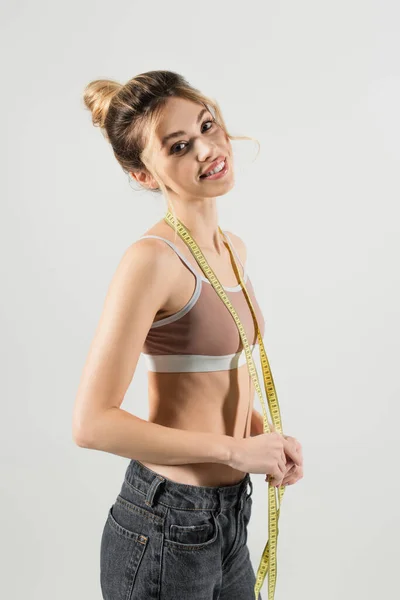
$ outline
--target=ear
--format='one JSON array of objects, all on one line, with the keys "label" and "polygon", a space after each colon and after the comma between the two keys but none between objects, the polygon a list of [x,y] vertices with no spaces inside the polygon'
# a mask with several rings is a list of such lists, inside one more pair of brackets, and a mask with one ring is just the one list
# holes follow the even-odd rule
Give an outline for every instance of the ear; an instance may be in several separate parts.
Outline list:
[{"label": "ear", "polygon": [[158,184],[154,178],[154,177],[145,171],[141,171],[139,172],[130,172],[131,177],[136,180],[142,185],[150,189],[158,188]]}]

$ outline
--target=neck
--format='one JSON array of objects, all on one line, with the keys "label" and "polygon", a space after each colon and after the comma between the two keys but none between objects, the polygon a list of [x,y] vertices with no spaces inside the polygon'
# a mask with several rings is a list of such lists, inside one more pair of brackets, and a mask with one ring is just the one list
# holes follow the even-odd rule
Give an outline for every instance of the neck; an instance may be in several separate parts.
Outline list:
[{"label": "neck", "polygon": [[[184,205],[175,206],[175,215],[182,223],[194,239],[196,243],[202,250],[206,250],[220,255],[226,252],[222,236],[219,230],[218,221],[218,217],[215,200],[207,202],[201,201],[201,203],[191,202]],[[173,214],[172,207],[168,206],[168,210]]]}]

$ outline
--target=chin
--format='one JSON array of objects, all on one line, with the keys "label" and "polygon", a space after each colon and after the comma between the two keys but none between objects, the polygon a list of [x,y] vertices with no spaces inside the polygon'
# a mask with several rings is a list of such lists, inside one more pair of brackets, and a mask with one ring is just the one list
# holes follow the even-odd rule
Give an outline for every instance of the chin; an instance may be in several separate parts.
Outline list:
[{"label": "chin", "polygon": [[227,182],[217,190],[215,188],[211,189],[211,188],[204,193],[204,189],[201,197],[207,197],[212,198],[221,197],[227,194],[234,186],[235,182],[233,176],[232,179],[228,182],[230,183]]}]

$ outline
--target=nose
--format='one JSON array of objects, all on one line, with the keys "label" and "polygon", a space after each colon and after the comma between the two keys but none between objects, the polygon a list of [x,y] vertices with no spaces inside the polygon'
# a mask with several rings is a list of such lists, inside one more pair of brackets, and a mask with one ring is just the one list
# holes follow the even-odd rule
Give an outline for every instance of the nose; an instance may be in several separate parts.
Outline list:
[{"label": "nose", "polygon": [[211,160],[209,159],[215,159],[218,155],[218,150],[214,144],[208,141],[203,138],[197,141],[197,157],[200,162],[206,162]]}]

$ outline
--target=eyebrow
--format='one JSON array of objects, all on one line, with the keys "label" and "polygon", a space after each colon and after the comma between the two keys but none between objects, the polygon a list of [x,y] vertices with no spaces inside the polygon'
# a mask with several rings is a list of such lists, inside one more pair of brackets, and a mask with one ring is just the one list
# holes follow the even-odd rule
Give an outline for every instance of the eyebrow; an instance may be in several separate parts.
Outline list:
[{"label": "eyebrow", "polygon": [[[175,132],[168,134],[162,138],[161,149],[163,149],[169,139],[182,135],[186,135],[186,131],[180,130]],[[208,109],[204,108],[198,113],[196,124],[197,122],[198,124],[202,117],[205,112],[208,112]]]}]

